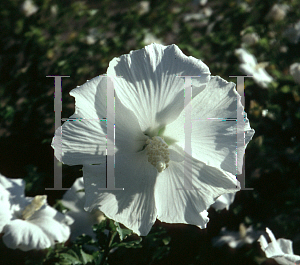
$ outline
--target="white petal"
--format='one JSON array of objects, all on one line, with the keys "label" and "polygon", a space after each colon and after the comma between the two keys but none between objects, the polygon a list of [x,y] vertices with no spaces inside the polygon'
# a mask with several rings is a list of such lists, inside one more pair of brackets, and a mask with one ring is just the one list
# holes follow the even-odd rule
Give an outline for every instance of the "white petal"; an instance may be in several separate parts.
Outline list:
[{"label": "white petal", "polygon": [[267,248],[268,244],[266,239],[265,236],[261,235],[258,240],[260,242],[261,248],[263,251]]},{"label": "white petal", "polygon": [[69,190],[64,194],[62,199],[61,201],[63,205],[73,212],[79,212],[84,211],[85,197],[85,192],[80,190],[84,189],[84,186],[83,177],[77,179]]},{"label": "white petal", "polygon": [[3,228],[4,235],[2,238],[5,245],[9,248],[16,249],[20,249],[24,251],[28,251],[34,249],[38,250],[48,248],[51,246],[51,242],[45,233],[37,226],[28,222],[21,220],[17,219],[12,221]]},{"label": "white petal", "polygon": [[85,199],[85,192],[80,190],[84,189],[83,177],[76,180],[72,186],[70,190],[69,190],[63,195],[63,199],[61,200],[62,204],[70,210],[67,215],[73,218],[75,222],[71,226],[71,235],[70,239],[75,240],[77,236],[84,234],[89,235],[93,237],[95,236],[92,229],[92,225],[97,223],[94,218],[92,213],[84,211]]},{"label": "white petal", "polygon": [[[107,148],[107,142],[112,143],[113,139],[107,139],[106,103],[103,99],[103,97],[106,101],[107,81],[106,77],[97,77],[84,84],[84,85],[71,91],[71,95],[75,97],[76,101],[76,112],[69,118],[85,118],[81,120],[71,121],[65,122],[62,127],[58,128],[52,142],[52,146],[55,150],[55,155],[58,160],[69,165],[86,164],[99,164],[106,161],[105,157]],[[136,117],[130,110],[124,107],[116,95],[115,100],[115,137],[116,151],[121,152],[135,152],[141,150],[143,143],[148,138],[142,132]],[[109,124],[114,121],[108,121]]]},{"label": "white petal", "polygon": [[283,265],[296,265],[294,264],[298,265],[300,261],[300,256],[296,255],[285,255],[281,257],[272,257],[278,264]]},{"label": "white petal", "polygon": [[[174,151],[171,146],[170,157],[171,159],[169,167],[161,173],[159,175],[155,184],[155,198],[158,215],[158,219],[164,222],[171,223],[184,223],[196,225],[204,229],[208,220],[207,216],[203,216],[202,212],[205,211],[215,202],[216,198],[225,193],[235,192],[239,190],[239,184],[235,177],[229,173],[206,165],[203,163],[192,158],[187,154],[185,154],[185,158],[188,163],[193,165],[188,167],[187,174],[192,174],[192,184],[187,176],[186,178],[186,183],[189,183],[194,186],[197,190],[186,190],[184,175],[184,166],[183,155],[181,161],[174,161],[173,156]],[[177,152],[177,159],[179,156]]]},{"label": "white petal", "polygon": [[124,190],[111,191],[107,190],[98,190],[106,187],[106,167],[104,164],[100,165],[85,165],[83,169],[86,198],[85,208],[90,211],[96,207],[108,217],[123,224],[130,229],[139,235],[147,235],[156,219],[156,211],[154,197],[154,186],[156,179],[157,171],[147,160],[145,150],[136,154],[118,155],[115,156],[115,188],[124,188]]},{"label": "white petal", "polygon": [[0,202],[5,201],[6,203],[9,199],[10,194],[6,188],[4,188],[0,183]]},{"label": "white petal", "polygon": [[255,70],[253,66],[248,64],[242,64],[239,66],[239,70],[243,73],[247,75],[254,76],[255,72]]},{"label": "white petal", "polygon": [[279,264],[286,265],[293,265],[298,262],[300,262],[300,256],[296,255],[294,255],[292,248],[292,241],[285,239],[280,239],[276,240],[275,236],[269,228],[266,228],[266,232],[267,232],[272,242],[267,245],[265,238],[260,237],[259,242],[260,240],[262,250],[264,251],[267,257],[268,258],[272,258],[276,260]]},{"label": "white petal", "polygon": [[13,196],[24,196],[25,185],[25,181],[22,179],[13,179],[7,178],[1,174],[0,175],[0,185],[1,185]]},{"label": "white petal", "polygon": [[67,224],[61,223],[52,218],[46,216],[44,217],[40,217],[37,219],[31,219],[29,222],[38,226],[49,239],[51,243],[51,245],[53,245],[57,242],[61,243],[67,241],[70,235],[70,228]]},{"label": "white petal", "polygon": [[8,200],[5,201],[1,200],[0,203],[0,233],[2,233],[3,227],[7,224],[9,223],[12,218],[12,214],[10,210],[10,204]]},{"label": "white petal", "polygon": [[219,197],[218,198],[215,203],[210,206],[217,210],[222,210],[226,208],[228,211],[230,206],[233,203],[236,193],[226,193],[228,194],[224,194]]},{"label": "white petal", "polygon": [[255,67],[257,63],[257,61],[254,55],[251,54],[244,49],[242,48],[238,48],[240,49],[235,50],[235,53],[238,57],[241,63],[246,64],[248,64],[250,66]]},{"label": "white petal", "polygon": [[273,81],[273,78],[268,74],[264,68],[260,68],[256,71],[254,72],[253,77],[255,82],[259,85],[264,88],[267,88],[269,83]]},{"label": "white petal", "polygon": [[293,254],[292,243],[292,241],[290,240],[285,239],[281,238],[277,240],[278,243],[282,251],[286,254]]},{"label": "white petal", "polygon": [[[237,124],[237,120],[225,120],[229,118],[237,119],[237,114],[242,115],[243,109],[240,101],[240,97],[236,91],[234,83],[229,83],[219,77],[212,77],[206,88],[201,92],[191,101],[192,109],[191,115],[192,123],[192,132],[191,136],[192,156],[210,166],[217,167],[234,174],[241,174],[245,149],[254,134],[254,130],[250,128],[249,121],[245,113],[244,119],[245,123],[244,127]],[[185,111],[182,111],[179,117],[172,123],[166,126],[164,133],[164,137],[174,139],[179,146],[184,148],[185,144]],[[237,131],[242,134],[245,130],[245,144],[239,141],[238,158],[237,155]],[[238,169],[235,162],[238,161]]]},{"label": "white petal", "polygon": [[75,113],[69,118],[83,118],[82,120],[66,121],[61,128],[56,129],[55,136],[52,142],[52,146],[55,151],[55,155],[58,160],[69,165],[73,165],[89,163],[99,163],[106,160],[103,156],[106,152],[106,121],[104,120],[106,116],[106,83],[105,77],[101,77],[99,76],[87,82],[83,85],[71,91],[70,94],[75,97]]},{"label": "white petal", "polygon": [[61,213],[57,211],[53,208],[47,205],[45,205],[38,211],[33,214],[27,221],[41,228],[44,233],[48,236],[52,245],[56,242],[63,242],[67,241],[70,235],[70,230],[69,225],[73,223],[73,219],[72,218]]},{"label": "white petal", "polygon": [[184,55],[176,45],[165,46],[153,43],[140,50],[130,52],[130,54],[115,58],[110,63],[107,72],[108,76],[123,76],[115,78],[115,90],[122,103],[136,115],[143,131],[166,124],[174,120],[182,110],[184,106],[184,79],[175,76],[202,76],[193,80],[193,86],[195,94],[204,88],[210,77],[210,73],[208,67],[200,60]]}]

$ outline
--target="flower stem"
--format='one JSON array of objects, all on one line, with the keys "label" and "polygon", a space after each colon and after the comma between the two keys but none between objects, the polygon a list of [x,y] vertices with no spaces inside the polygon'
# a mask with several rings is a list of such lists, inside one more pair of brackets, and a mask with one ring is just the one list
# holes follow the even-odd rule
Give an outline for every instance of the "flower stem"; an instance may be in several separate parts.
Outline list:
[{"label": "flower stem", "polygon": [[106,261],[108,257],[109,252],[111,248],[111,246],[113,242],[114,238],[117,234],[117,232],[113,232],[113,233],[111,237],[105,250],[101,259],[100,265],[104,265],[107,264]]}]

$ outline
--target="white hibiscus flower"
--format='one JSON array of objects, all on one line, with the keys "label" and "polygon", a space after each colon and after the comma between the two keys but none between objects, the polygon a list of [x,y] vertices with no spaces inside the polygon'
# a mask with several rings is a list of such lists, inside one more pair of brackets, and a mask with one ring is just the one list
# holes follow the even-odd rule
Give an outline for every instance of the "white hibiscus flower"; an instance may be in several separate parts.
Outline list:
[{"label": "white hibiscus flower", "polygon": [[273,81],[273,77],[272,77],[266,72],[265,68],[267,65],[267,63],[257,63],[257,61],[255,57],[244,49],[240,48],[236,50],[235,49],[235,53],[238,57],[241,63],[239,67],[241,72],[242,72],[247,75],[253,76],[254,81],[261,87],[263,88],[267,88],[269,83]]},{"label": "white hibiscus flower", "polygon": [[251,244],[258,239],[258,237],[264,232],[258,231],[254,231],[252,227],[252,226],[246,228],[244,224],[242,222],[239,227],[239,231],[238,232],[234,231],[229,231],[225,228],[221,228],[221,235],[212,239],[212,242],[215,247],[219,247],[227,243],[229,247],[234,248],[239,248],[245,245],[246,244]]},{"label": "white hibiscus flower", "polygon": [[71,226],[71,235],[70,240],[75,240],[79,235],[85,234],[95,238],[95,235],[92,229],[92,225],[99,223],[103,220],[105,220],[104,214],[97,209],[94,209],[91,213],[84,211],[85,197],[85,192],[83,191],[84,185],[83,178],[78,178],[74,183],[71,188],[71,189],[66,192],[63,196],[62,201],[61,199],[62,204],[70,210],[67,213],[67,215],[73,218],[75,222]]},{"label": "white hibiscus flower", "polygon": [[43,249],[48,248],[58,242],[66,242],[70,235],[70,230],[69,225],[73,222],[72,218],[67,217],[46,204],[47,195],[40,195],[33,198],[27,197],[24,196],[25,182],[21,179],[9,179],[1,175],[0,176],[0,190],[5,189],[10,193],[8,198],[0,201],[1,206],[0,217],[0,232],[4,234],[2,238],[4,243],[8,248],[19,249],[26,251],[34,249]]},{"label": "white hibiscus flower", "polygon": [[262,249],[265,253],[268,259],[269,258],[273,258],[278,264],[287,265],[291,265],[300,264],[300,256],[298,255],[294,255],[292,247],[292,241],[290,240],[285,239],[281,238],[276,240],[275,236],[269,228],[266,228],[266,231],[269,236],[270,240],[271,238],[271,243],[268,243],[265,237],[261,235],[259,239],[258,240],[260,243]]},{"label": "white hibiscus flower", "polygon": [[[86,197],[85,208],[90,211],[96,207],[110,218],[125,225],[139,235],[147,235],[157,218],[163,222],[193,224],[205,229],[208,219],[207,210],[221,194],[239,191],[239,184],[236,179],[236,159],[241,162],[244,151],[240,157],[236,158],[236,133],[246,131],[245,144],[249,142],[254,133],[245,116],[245,126],[236,127],[236,121],[226,121],[227,118],[236,118],[237,114],[242,115],[243,109],[233,83],[229,83],[219,77],[211,77],[208,67],[200,60],[185,56],[176,45],[165,46],[157,44],[152,44],[142,49],[112,60],[109,65],[107,75],[114,78],[115,99],[115,165],[114,172],[116,188],[124,188],[124,190],[99,190],[106,187],[106,146],[114,140],[108,139],[106,121],[101,119],[108,116],[106,107],[107,77],[99,76],[71,91],[70,95],[75,97],[76,103],[75,114],[70,118],[86,118],[79,121],[67,121],[56,132],[52,144],[57,158],[64,163],[70,165],[83,165],[83,173]],[[192,154],[185,152],[185,111],[191,108],[192,131],[191,136]],[[200,76],[192,80],[192,100],[184,107],[185,98],[184,79],[178,76]],[[195,189],[185,189],[186,184],[193,185]],[[108,119],[107,125],[114,123]],[[240,146],[241,152],[246,147]],[[187,178],[188,174],[193,179]]]}]

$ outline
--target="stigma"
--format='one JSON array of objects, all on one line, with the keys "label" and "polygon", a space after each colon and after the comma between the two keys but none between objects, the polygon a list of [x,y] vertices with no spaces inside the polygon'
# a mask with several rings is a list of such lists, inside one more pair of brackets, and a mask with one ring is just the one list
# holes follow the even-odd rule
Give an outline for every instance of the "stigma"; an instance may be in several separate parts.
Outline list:
[{"label": "stigma", "polygon": [[166,169],[167,167],[168,169],[170,159],[169,158],[169,153],[168,146],[165,141],[161,137],[157,136],[153,137],[151,138],[153,139],[148,139],[146,142],[147,145],[145,149],[146,149],[148,157],[148,162],[154,166],[157,170],[160,173]]}]

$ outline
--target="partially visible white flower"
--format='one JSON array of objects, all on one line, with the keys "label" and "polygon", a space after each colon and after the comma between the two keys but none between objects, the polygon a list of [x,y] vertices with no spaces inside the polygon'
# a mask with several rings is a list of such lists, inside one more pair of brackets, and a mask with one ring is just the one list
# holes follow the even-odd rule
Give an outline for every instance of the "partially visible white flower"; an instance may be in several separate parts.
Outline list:
[{"label": "partially visible white flower", "polygon": [[284,31],[283,36],[287,38],[291,43],[296,44],[299,42],[300,38],[300,20],[295,24],[290,26]]},{"label": "partially visible white flower", "polygon": [[89,30],[89,34],[86,36],[85,41],[88,45],[92,45],[95,44],[100,34],[99,33],[96,28],[92,28],[90,29]]},{"label": "partially visible white flower", "polygon": [[242,36],[242,40],[243,44],[249,45],[253,45],[257,43],[259,40],[259,35],[257,33],[253,32],[251,33],[247,33]]},{"label": "partially visible white flower", "polygon": [[34,249],[44,249],[54,245],[57,242],[66,242],[70,235],[70,230],[69,225],[73,222],[72,218],[66,216],[46,204],[46,195],[35,196],[34,198],[26,197],[24,195],[25,182],[21,179],[9,179],[1,175],[0,176],[0,185],[1,189],[5,189],[10,193],[8,199],[0,201],[0,205],[1,209],[0,214],[0,233],[4,233],[2,238],[4,243],[8,248],[19,249],[26,251]]},{"label": "partially visible white flower", "polygon": [[227,231],[226,228],[222,228],[221,231],[221,236],[216,237],[212,239],[212,242],[215,247],[219,247],[225,244],[227,244],[232,248],[239,248],[246,244],[251,244],[259,238],[259,236],[264,232],[260,231],[254,231],[252,227],[246,228],[244,224],[242,222],[239,227],[239,231],[238,232],[232,231]]},{"label": "partially visible white flower", "polygon": [[269,12],[266,17],[266,19],[272,20],[275,21],[279,21],[284,19],[286,15],[288,10],[289,10],[289,6],[285,4],[274,4]]},{"label": "partially visible white flower", "polygon": [[300,84],[300,63],[295,63],[291,65],[289,69],[290,73],[293,77],[296,83]]},{"label": "partially visible white flower", "polygon": [[200,12],[196,13],[186,14],[183,19],[185,23],[186,22],[194,20],[198,21],[199,20],[205,19],[211,16],[213,12],[213,11],[210,7],[206,7],[202,9],[201,8]]},{"label": "partially visible white flower", "polygon": [[50,9],[50,11],[53,16],[56,16],[58,12],[58,6],[56,5],[52,5]]},{"label": "partially visible white flower", "polygon": [[224,194],[217,198],[216,202],[210,206],[217,210],[222,210],[226,208],[228,211],[231,204],[232,204],[235,198],[236,193],[226,193],[228,194]]},{"label": "partially visible white flower", "polygon": [[255,57],[244,49],[240,48],[235,50],[235,53],[238,57],[241,63],[239,67],[241,72],[242,72],[247,75],[251,75],[256,83],[263,88],[267,88],[269,83],[273,81],[273,77],[272,77],[268,74],[264,68],[267,66],[267,63],[257,63],[257,61]]},{"label": "partially visible white flower", "polygon": [[150,10],[150,2],[148,1],[140,1],[137,5],[137,10],[139,15],[143,15],[149,12]]},{"label": "partially visible white flower", "polygon": [[155,35],[150,32],[148,31],[150,30],[146,30],[145,37],[144,35],[143,43],[146,45],[153,44],[151,43],[163,44],[163,41],[155,36]]},{"label": "partially visible white flower", "polygon": [[206,5],[208,0],[194,0],[191,2],[195,5],[200,5],[202,6]]},{"label": "partially visible white flower", "polygon": [[85,234],[95,238],[95,234],[94,234],[92,229],[92,225],[100,223],[102,220],[106,220],[104,214],[97,209],[95,209],[91,212],[84,211],[85,197],[85,192],[81,191],[84,187],[83,177],[76,180],[72,186],[63,196],[62,201],[61,199],[62,204],[70,210],[67,212],[67,216],[73,217],[74,222],[71,226],[71,235],[70,240],[74,240],[80,235]]},{"label": "partially visible white flower", "polygon": [[290,240],[285,239],[281,238],[276,240],[275,236],[269,228],[266,228],[266,231],[269,236],[270,240],[271,238],[271,243],[268,243],[265,237],[262,234],[258,240],[260,242],[261,248],[265,253],[267,258],[273,258],[278,264],[285,265],[291,265],[300,264],[300,257],[299,255],[295,255],[292,248],[292,241]]},{"label": "partially visible white flower", "polygon": [[39,8],[34,4],[32,0],[27,0],[22,4],[21,8],[24,14],[28,17],[32,15],[37,12]]}]

